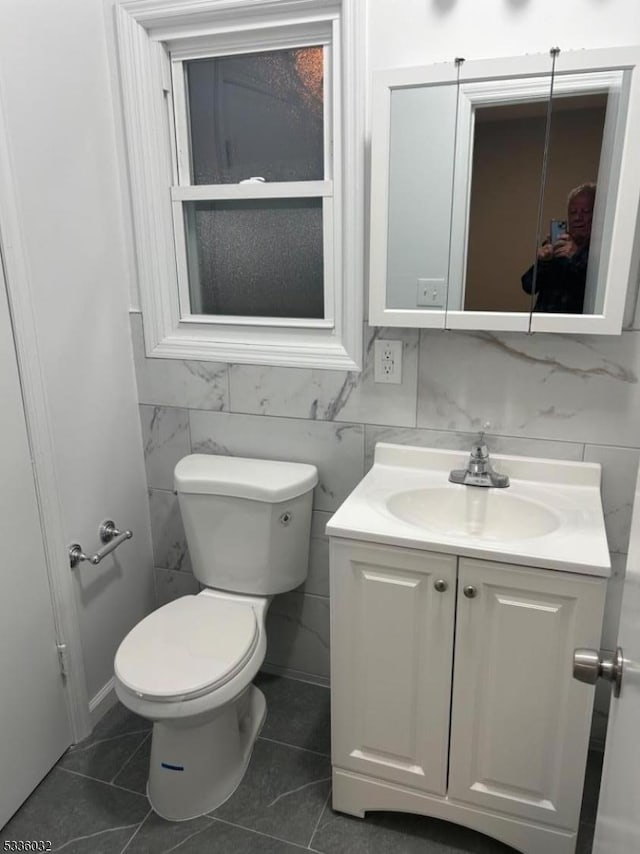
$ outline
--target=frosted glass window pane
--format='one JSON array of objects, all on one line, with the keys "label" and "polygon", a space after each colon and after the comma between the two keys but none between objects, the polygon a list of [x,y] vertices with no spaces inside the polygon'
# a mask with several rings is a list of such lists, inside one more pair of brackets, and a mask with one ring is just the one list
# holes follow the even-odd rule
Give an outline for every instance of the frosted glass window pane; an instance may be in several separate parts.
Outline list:
[{"label": "frosted glass window pane", "polygon": [[268,181],[324,180],[324,162],[323,47],[301,48],[205,59],[186,62],[191,147],[192,181],[196,184],[236,183],[251,176],[262,176]]},{"label": "frosted glass window pane", "polygon": [[323,273],[322,200],[305,198],[234,201],[202,201],[185,203],[185,214],[191,309],[194,314],[229,315],[266,317],[324,318]]}]

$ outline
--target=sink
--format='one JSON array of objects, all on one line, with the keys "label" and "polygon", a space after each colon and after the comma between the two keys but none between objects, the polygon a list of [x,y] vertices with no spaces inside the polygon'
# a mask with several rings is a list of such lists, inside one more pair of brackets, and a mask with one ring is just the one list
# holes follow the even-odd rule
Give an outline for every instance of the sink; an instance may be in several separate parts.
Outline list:
[{"label": "sink", "polygon": [[557,529],[561,522],[560,517],[550,509],[538,503],[517,496],[504,490],[499,491],[474,487],[445,486],[441,487],[408,490],[391,495],[387,500],[387,506],[390,513],[402,520],[449,537],[462,537],[469,536],[489,540],[508,540],[529,539],[546,535]]},{"label": "sink", "polygon": [[465,468],[469,457],[468,451],[397,445],[380,442],[376,445],[372,467],[329,520],[326,529],[329,536],[452,554],[460,556],[606,577],[610,575],[610,564],[600,491],[601,469],[598,464],[579,461],[543,459],[492,454],[496,470],[510,476],[510,486],[502,489],[450,483],[449,471]]}]

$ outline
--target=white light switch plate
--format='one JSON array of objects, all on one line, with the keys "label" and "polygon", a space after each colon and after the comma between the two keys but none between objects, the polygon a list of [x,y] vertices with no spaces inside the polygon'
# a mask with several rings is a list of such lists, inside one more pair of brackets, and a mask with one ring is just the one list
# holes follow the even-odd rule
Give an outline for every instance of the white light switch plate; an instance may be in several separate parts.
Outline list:
[{"label": "white light switch plate", "polygon": [[419,278],[417,281],[417,291],[416,306],[438,308],[444,308],[446,296],[446,283],[444,279],[439,279]]}]

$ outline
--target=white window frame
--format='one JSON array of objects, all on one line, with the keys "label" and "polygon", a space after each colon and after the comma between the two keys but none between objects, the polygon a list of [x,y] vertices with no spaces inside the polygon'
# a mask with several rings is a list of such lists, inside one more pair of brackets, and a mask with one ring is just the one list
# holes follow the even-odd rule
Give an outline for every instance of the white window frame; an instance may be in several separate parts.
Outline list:
[{"label": "white window frame", "polygon": [[[153,357],[350,370],[360,371],[362,358],[363,152],[364,147],[363,0],[204,0],[120,0],[115,7],[140,296],[144,322],[146,355]],[[325,116],[325,164],[331,164],[324,181],[190,186],[176,141],[173,96],[180,97],[179,64],[190,58],[310,45],[323,44],[328,65]],[[212,190],[217,198],[322,197],[323,217],[325,315],[324,319],[223,317],[196,315],[189,308],[183,216],[184,199],[212,198]]]}]

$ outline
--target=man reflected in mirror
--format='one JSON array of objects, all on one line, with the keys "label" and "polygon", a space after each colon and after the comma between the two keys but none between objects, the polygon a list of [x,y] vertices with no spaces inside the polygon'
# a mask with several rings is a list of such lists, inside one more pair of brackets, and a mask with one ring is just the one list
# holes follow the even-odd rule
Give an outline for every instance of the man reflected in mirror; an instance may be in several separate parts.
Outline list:
[{"label": "man reflected in mirror", "polygon": [[549,236],[539,248],[537,254],[537,264],[530,267],[522,277],[522,287],[526,293],[531,294],[534,286],[534,268],[536,301],[534,308],[536,312],[581,314],[583,309],[592,221],[596,190],[596,183],[584,183],[569,192],[567,204],[567,229],[554,240]]}]

